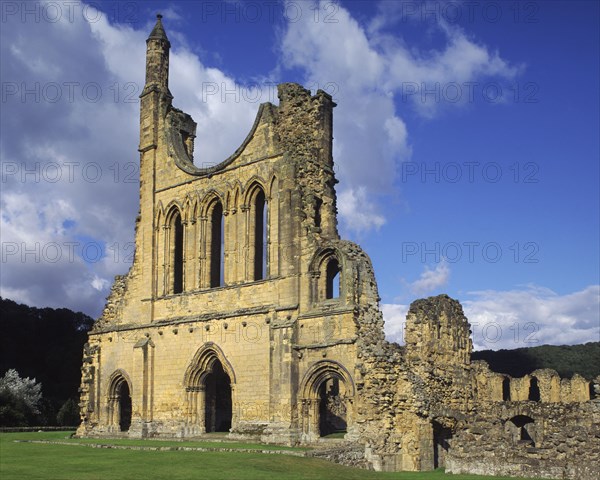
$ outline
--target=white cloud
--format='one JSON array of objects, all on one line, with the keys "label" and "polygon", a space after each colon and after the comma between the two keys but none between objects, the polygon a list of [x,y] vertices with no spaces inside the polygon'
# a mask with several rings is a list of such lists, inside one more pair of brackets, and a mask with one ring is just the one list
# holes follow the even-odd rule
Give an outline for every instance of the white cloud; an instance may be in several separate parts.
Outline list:
[{"label": "white cloud", "polygon": [[110,282],[103,278],[101,278],[96,275],[95,274],[91,282],[91,286],[98,291],[102,291],[110,287]]},{"label": "white cloud", "polygon": [[515,348],[547,344],[574,344],[600,340],[600,285],[591,285],[582,290],[568,294],[560,295],[548,289],[536,286],[530,286],[524,289],[501,291],[491,290],[468,292],[473,299],[463,302],[464,310],[473,327],[473,337],[475,348],[485,349]]},{"label": "white cloud", "polygon": [[384,319],[384,330],[387,341],[395,342],[401,345],[404,345],[404,328],[409,306],[402,304],[387,304],[383,303],[381,307]]},{"label": "white cloud", "polygon": [[[396,106],[398,102],[409,105],[424,116],[431,117],[443,106],[464,105],[471,96],[463,84],[486,78],[512,78],[519,71],[484,46],[470,40],[461,29],[447,25],[440,21],[435,28],[444,38],[443,48],[420,50],[406,44],[396,28],[393,35],[382,30],[400,19],[395,7],[386,5],[393,2],[383,2],[380,13],[365,27],[358,23],[343,6],[338,6],[333,23],[317,21],[310,15],[305,15],[297,21],[288,23],[281,46],[284,65],[304,70],[306,84],[332,86],[331,91],[339,106],[335,111],[334,134],[334,157],[340,179],[340,198],[353,197],[359,185],[364,189],[360,195],[377,210],[375,195],[389,194],[393,191],[399,164],[409,158],[411,153],[407,128]],[[340,214],[351,229],[365,229],[365,223],[357,220],[348,208]],[[450,96],[457,96],[447,84],[460,85],[461,101],[447,101]],[[432,85],[440,90],[440,96],[420,95],[425,88],[431,89]],[[327,13],[331,3],[325,0],[318,4],[322,13]],[[380,222],[372,222],[371,228],[379,226]],[[407,93],[415,88],[415,93]]]},{"label": "white cloud", "polygon": [[450,269],[446,261],[442,260],[433,270],[428,266],[425,266],[425,268],[418,279],[410,284],[410,291],[416,295],[422,295],[427,294],[439,289],[439,288],[447,285],[450,275]]},{"label": "white cloud", "polygon": [[356,189],[347,189],[342,191],[338,196],[337,204],[339,212],[343,221],[347,228],[357,231],[361,231],[368,230],[373,228],[378,229],[385,223],[385,219],[381,214],[377,213],[377,206],[370,201],[366,194],[364,186]]},{"label": "white cloud", "polygon": [[[559,345],[579,344],[594,341],[600,341],[600,285],[593,285],[569,294],[559,295],[546,288],[535,286],[503,291],[492,290],[468,292],[469,299],[461,301],[465,313],[471,325],[473,342],[475,350],[490,349],[510,349],[548,344]],[[386,340],[402,343],[406,316],[409,306],[402,304],[381,304],[385,322]]]}]

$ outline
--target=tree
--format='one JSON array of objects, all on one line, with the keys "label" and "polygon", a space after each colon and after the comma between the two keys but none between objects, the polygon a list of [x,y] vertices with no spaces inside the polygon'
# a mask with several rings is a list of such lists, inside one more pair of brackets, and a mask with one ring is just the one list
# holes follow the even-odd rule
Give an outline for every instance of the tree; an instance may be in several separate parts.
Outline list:
[{"label": "tree", "polygon": [[57,413],[62,405],[70,398],[78,398],[81,378],[81,367],[83,347],[87,340],[87,332],[93,325],[93,319],[83,314],[64,309],[41,308],[29,307],[0,297],[0,378],[10,369],[16,369],[22,377],[34,378],[43,385],[42,391],[43,399],[38,405],[40,413],[35,420],[35,426],[56,425]]},{"label": "tree", "polygon": [[25,378],[21,378],[16,369],[9,369],[6,373],[0,380],[0,426],[24,426],[32,423],[40,412],[39,405],[42,398],[41,390],[42,385],[37,383],[35,379]]},{"label": "tree", "polygon": [[59,411],[57,415],[57,423],[61,426],[75,426],[79,425],[80,421],[80,412],[78,404],[75,400],[71,398],[66,401],[62,406]]}]

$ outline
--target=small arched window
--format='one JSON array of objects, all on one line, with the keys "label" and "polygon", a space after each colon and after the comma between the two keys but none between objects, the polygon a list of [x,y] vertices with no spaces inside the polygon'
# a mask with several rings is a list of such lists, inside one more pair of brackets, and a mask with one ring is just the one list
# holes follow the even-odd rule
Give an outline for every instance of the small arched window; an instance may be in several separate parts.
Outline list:
[{"label": "small arched window", "polygon": [[335,257],[333,257],[327,262],[326,273],[326,280],[325,299],[332,299],[339,298],[340,294],[340,280],[341,276],[340,274],[341,270],[339,264],[339,263]]},{"label": "small arched window", "polygon": [[172,215],[171,226],[171,289],[172,293],[177,294],[182,293],[183,289],[184,237],[183,225],[179,211],[177,211]]},{"label": "small arched window", "polygon": [[223,208],[220,201],[216,201],[211,209],[210,218],[210,245],[209,252],[210,256],[209,260],[210,266],[210,287],[216,287],[224,285],[224,223]]},{"label": "small arched window", "polygon": [[505,401],[509,401],[511,400],[510,389],[510,380],[508,377],[504,377],[502,383],[502,400]]},{"label": "small arched window", "polygon": [[533,401],[539,402],[541,399],[539,384],[538,379],[535,377],[531,377],[529,391],[528,396],[528,400]]}]

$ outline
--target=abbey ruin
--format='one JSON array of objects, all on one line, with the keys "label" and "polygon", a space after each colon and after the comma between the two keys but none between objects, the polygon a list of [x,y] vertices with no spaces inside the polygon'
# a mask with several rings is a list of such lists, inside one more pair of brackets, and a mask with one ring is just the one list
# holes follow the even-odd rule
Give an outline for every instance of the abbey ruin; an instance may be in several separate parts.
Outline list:
[{"label": "abbey ruin", "polygon": [[327,445],[326,435],[337,433],[333,448],[318,451],[336,461],[375,470],[430,470],[443,466],[450,472],[590,480],[600,478],[600,378],[592,383],[577,375],[568,380],[549,370],[540,370],[520,379],[492,372],[484,361],[471,361],[470,326],[459,303],[444,295],[413,301],[407,317],[404,347],[385,341],[377,284],[369,256],[356,244],[339,238],[331,138],[334,103],[328,94],[318,90],[315,95],[295,83],[278,86],[279,105],[262,104],[247,138],[231,156],[216,166],[201,169],[193,164],[196,123],[189,115],[174,107],[168,85],[170,44],[159,17],[147,41],[146,82],[141,98],[140,131],[140,212],[136,222],[135,259],[128,274],[116,278],[103,313],[90,333],[83,356],[80,436],[191,439],[209,432],[229,432],[227,437],[293,445]]}]

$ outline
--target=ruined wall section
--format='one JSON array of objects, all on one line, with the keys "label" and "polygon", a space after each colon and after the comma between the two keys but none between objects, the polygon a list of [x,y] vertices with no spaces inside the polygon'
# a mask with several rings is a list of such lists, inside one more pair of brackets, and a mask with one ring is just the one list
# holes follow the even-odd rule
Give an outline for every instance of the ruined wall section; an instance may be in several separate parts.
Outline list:
[{"label": "ruined wall section", "polygon": [[280,100],[276,125],[277,143],[285,154],[288,161],[294,164],[294,174],[301,201],[296,212],[302,220],[303,236],[308,235],[311,241],[307,248],[314,248],[319,239],[339,239],[337,230],[335,185],[336,181],[333,169],[332,144],[332,123],[334,103],[330,95],[320,89],[313,97],[310,91],[297,84],[287,83],[278,86],[278,95]]},{"label": "ruined wall section", "polygon": [[425,412],[451,408],[463,412],[468,411],[473,402],[470,359],[472,346],[470,326],[459,302],[444,295],[414,301],[410,306],[405,327],[406,359],[410,368],[423,378],[428,389],[429,405],[425,405]]},{"label": "ruined wall section", "polygon": [[590,381],[576,373],[572,378],[561,378],[555,370],[549,369],[538,369],[529,374],[522,377],[514,378],[508,375],[492,371],[485,361],[478,360],[472,363],[473,372],[472,377],[476,405],[494,402],[522,402],[533,401],[545,403],[580,403],[595,399],[597,395],[594,390],[594,385],[598,383],[598,379]]},{"label": "ruined wall section", "polygon": [[459,303],[445,295],[414,301],[410,307],[405,328],[406,347],[389,344],[378,337],[379,324],[375,322],[372,329],[364,328],[359,331],[361,381],[356,435],[366,447],[366,459],[376,470],[430,470],[445,465],[453,473],[532,476],[552,478],[587,479],[597,478],[599,447],[595,446],[599,437],[598,400],[594,400],[599,379],[589,382],[579,376],[562,380],[554,370],[542,369],[522,378],[513,378],[491,371],[485,361],[469,362],[472,349],[469,324]]},{"label": "ruined wall section", "polygon": [[600,477],[600,402],[596,400],[591,402],[577,403],[499,402],[479,409],[477,416],[470,420],[468,427],[458,432],[451,441],[446,461],[446,473],[467,473],[485,475],[494,475],[581,480],[594,480]]},{"label": "ruined wall section", "polygon": [[384,337],[384,325],[383,316],[379,307],[379,295],[371,261],[364,252],[357,250],[355,256],[359,265],[357,282],[360,286],[358,294],[357,335],[358,361],[356,365],[357,383],[356,418],[353,430],[349,431],[347,438],[362,443],[365,447],[365,458],[373,469],[390,471],[402,469],[413,470],[410,465],[411,459],[403,455],[405,445],[409,440],[406,434],[408,429],[402,428],[398,421],[399,416],[403,416],[403,425],[411,424],[416,419],[412,401],[413,374],[405,368],[404,348],[386,341]]}]

